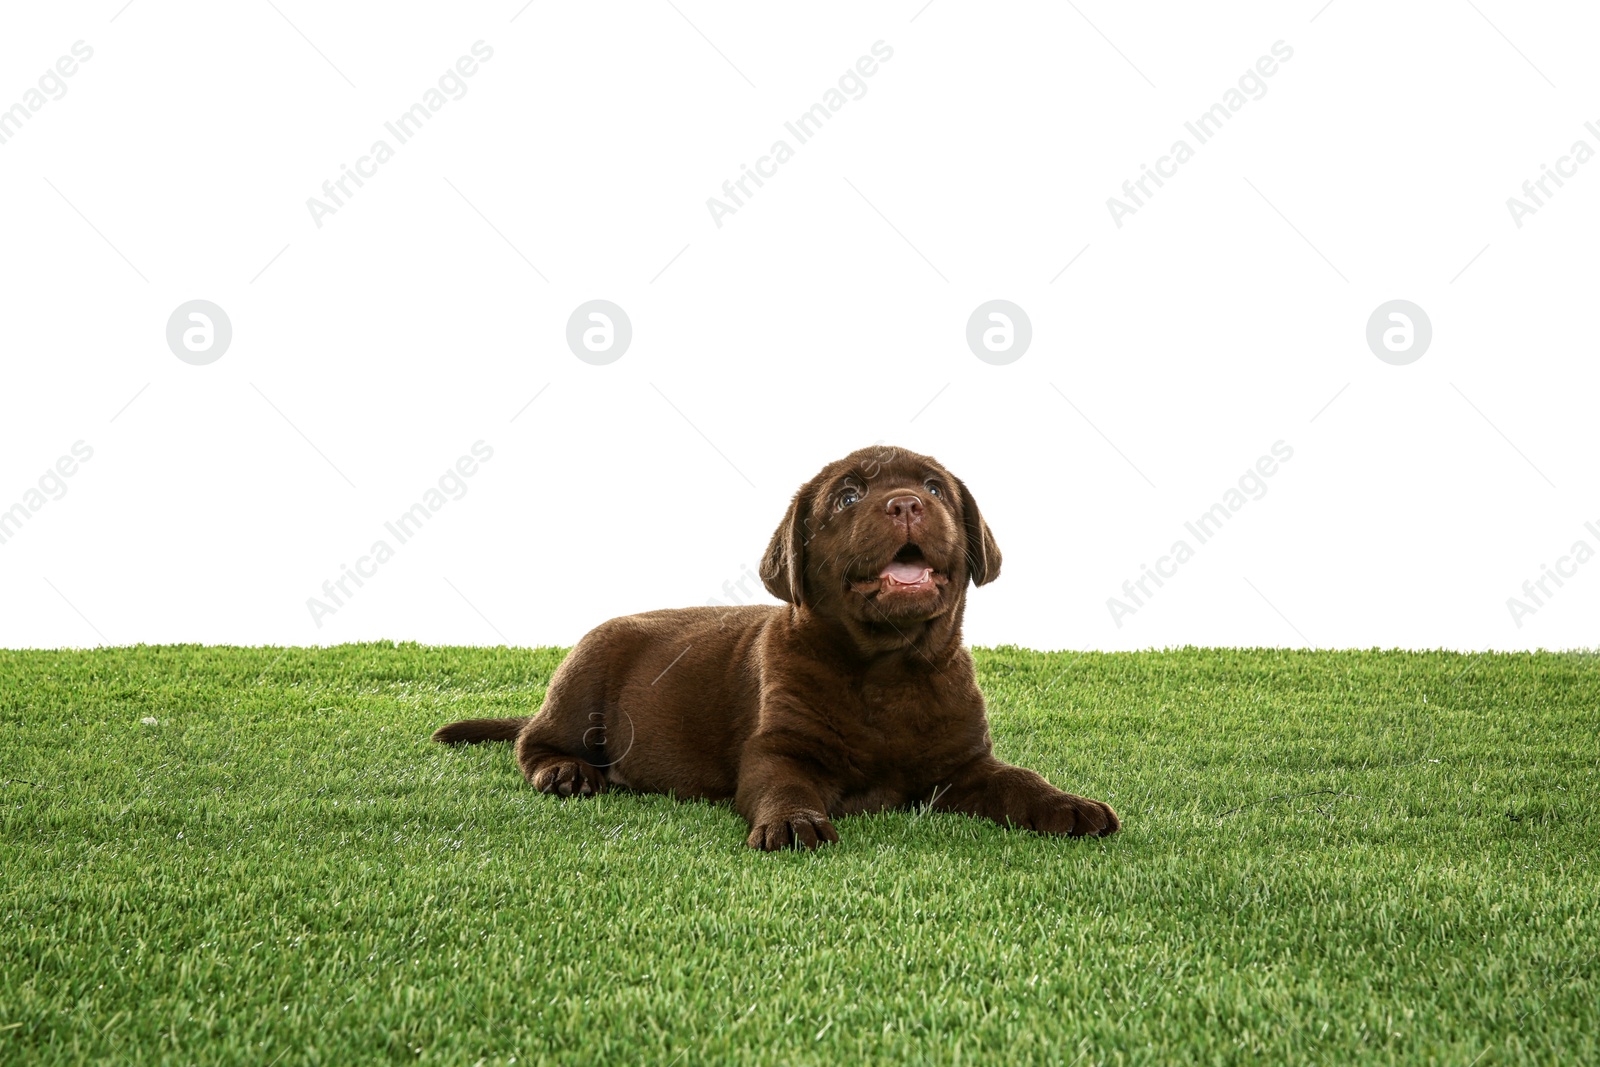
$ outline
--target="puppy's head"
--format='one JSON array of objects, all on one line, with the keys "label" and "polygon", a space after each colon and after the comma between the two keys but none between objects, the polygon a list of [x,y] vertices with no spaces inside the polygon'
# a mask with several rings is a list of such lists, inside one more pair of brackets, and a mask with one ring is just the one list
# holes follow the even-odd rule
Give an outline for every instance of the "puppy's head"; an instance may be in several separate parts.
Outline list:
[{"label": "puppy's head", "polygon": [[924,623],[960,608],[968,581],[981,586],[999,575],[1001,556],[990,531],[966,485],[930,457],[893,447],[881,446],[860,450],[827,466],[797,492],[764,557],[761,574],[767,590],[781,599],[813,611],[869,625]]}]

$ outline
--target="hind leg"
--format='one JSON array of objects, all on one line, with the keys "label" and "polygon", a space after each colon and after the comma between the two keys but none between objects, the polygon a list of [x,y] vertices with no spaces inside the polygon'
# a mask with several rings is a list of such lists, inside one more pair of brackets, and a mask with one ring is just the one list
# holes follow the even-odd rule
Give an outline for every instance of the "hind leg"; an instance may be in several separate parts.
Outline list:
[{"label": "hind leg", "polygon": [[528,780],[538,791],[563,796],[591,796],[605,791],[607,782],[602,771],[585,760],[546,750],[528,757],[519,752],[519,761]]},{"label": "hind leg", "polygon": [[526,779],[539,791],[564,796],[598,794],[606,790],[604,734],[603,673],[591,666],[581,641],[554,675],[539,713],[527,721],[515,741],[515,756]]}]

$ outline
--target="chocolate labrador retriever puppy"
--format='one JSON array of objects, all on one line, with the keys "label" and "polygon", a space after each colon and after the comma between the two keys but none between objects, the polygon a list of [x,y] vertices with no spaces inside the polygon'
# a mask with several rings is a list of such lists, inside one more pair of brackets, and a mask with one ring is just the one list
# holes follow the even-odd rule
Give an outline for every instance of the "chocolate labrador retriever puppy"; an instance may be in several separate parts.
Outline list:
[{"label": "chocolate labrador retriever puppy", "polygon": [[859,451],[827,466],[796,493],[763,558],[761,580],[783,606],[707,607],[657,611],[610,620],[585,635],[556,671],[537,716],[468,720],[441,727],[433,739],[448,743],[513,740],[520,770],[538,790],[563,796],[597,794],[612,785],[685,797],[730,798],[749,824],[748,846],[768,850],[838,841],[833,817],[923,804],[1046,833],[1102,836],[1119,830],[1118,815],[1101,802],[1063,792],[1033,772],[994,758],[983,701],[961,633],[967,583],[984,585],[997,577],[1002,557],[968,487],[930,457],[883,446]]}]

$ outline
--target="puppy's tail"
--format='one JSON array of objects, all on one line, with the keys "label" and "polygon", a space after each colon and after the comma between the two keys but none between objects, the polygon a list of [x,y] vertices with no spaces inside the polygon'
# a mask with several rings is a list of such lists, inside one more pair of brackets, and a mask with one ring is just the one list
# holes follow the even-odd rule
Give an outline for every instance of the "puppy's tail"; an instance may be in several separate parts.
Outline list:
[{"label": "puppy's tail", "polygon": [[470,719],[449,724],[441,727],[432,734],[433,741],[447,744],[476,743],[487,741],[514,741],[529,718],[525,717],[502,718]]}]

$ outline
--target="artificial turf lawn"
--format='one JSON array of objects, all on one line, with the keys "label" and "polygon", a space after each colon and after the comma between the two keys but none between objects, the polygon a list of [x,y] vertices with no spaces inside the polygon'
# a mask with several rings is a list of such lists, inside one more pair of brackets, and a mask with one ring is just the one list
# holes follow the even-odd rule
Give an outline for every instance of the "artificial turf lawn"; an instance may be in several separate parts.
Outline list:
[{"label": "artificial turf lawn", "polygon": [[1129,655],[977,650],[998,754],[1117,807],[1126,829],[1111,840],[1046,839],[958,816],[898,813],[840,819],[842,843],[813,854],[753,853],[730,807],[629,793],[560,801],[525,786],[504,744],[452,749],[428,743],[433,727],[459,717],[531,711],[563,652],[376,644],[314,650],[175,647],[0,653],[0,865],[0,1062],[347,1063],[375,1061],[520,1063],[1178,1062],[1600,1063],[1596,978],[1600,662],[1594,655],[1182,650]]}]

